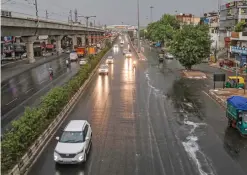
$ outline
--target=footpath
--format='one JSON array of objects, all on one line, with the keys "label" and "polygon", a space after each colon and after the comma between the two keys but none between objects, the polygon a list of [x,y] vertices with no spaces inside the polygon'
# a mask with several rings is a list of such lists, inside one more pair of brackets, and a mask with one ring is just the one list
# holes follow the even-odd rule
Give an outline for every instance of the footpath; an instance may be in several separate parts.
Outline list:
[{"label": "footpath", "polygon": [[36,59],[36,62],[30,64],[29,62],[28,64],[28,60],[22,60],[22,62],[17,62],[10,65],[7,65],[1,68],[1,82],[3,82],[13,77],[31,69],[37,67],[41,65],[59,58],[65,58],[69,56],[66,54],[61,54],[60,56],[56,55],[45,57],[40,57]]}]

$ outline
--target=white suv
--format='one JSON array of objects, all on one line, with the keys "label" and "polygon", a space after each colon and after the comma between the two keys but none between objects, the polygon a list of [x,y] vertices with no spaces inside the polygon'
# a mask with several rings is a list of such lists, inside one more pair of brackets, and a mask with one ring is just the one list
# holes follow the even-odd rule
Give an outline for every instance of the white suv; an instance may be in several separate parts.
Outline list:
[{"label": "white suv", "polygon": [[65,128],[61,137],[62,138],[56,137],[58,141],[54,151],[54,161],[59,164],[76,164],[84,162],[86,162],[87,158],[87,155],[90,149],[92,142],[92,131],[89,123],[85,120],[71,120]]}]

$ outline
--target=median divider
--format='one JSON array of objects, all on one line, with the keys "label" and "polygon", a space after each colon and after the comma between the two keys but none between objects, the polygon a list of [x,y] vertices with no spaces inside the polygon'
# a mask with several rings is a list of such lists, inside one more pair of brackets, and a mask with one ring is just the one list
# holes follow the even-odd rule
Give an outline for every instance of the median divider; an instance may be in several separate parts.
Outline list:
[{"label": "median divider", "polygon": [[[104,60],[105,55],[109,53],[111,46],[105,49],[100,53],[98,58],[90,61],[90,65],[93,67],[88,67],[84,69],[82,68],[82,75],[84,75],[83,73],[88,74],[87,72],[91,70],[89,77],[84,76],[81,81],[83,82],[79,89],[75,92],[68,102],[60,111],[56,117],[54,117],[47,115],[45,119],[51,117],[50,121],[51,121],[44,131],[37,132],[30,130],[31,134],[33,132],[38,136],[36,140],[33,135],[35,141],[30,145],[28,149],[22,149],[26,151],[24,153],[18,150],[14,150],[11,146],[16,146],[18,149],[20,146],[19,142],[17,147],[15,144],[17,143],[11,143],[14,141],[22,141],[22,137],[14,139],[9,138],[7,133],[7,140],[3,140],[4,147],[1,154],[2,160],[2,171],[4,168],[3,174],[18,175],[25,174],[32,165],[36,160],[45,148],[46,146],[53,137],[52,137],[72,110],[77,103],[80,98],[79,98],[92,79],[93,75],[96,73],[99,66]],[[12,148],[12,151],[6,151],[9,153],[15,154],[20,157],[18,160],[9,160],[15,156],[4,154],[7,148]],[[79,82],[76,82],[77,79],[72,79],[69,87],[71,91],[75,90],[73,85]],[[16,125],[17,129],[23,129],[24,131],[16,134],[23,135],[27,130],[26,128],[21,128]],[[62,96],[60,92],[56,94],[56,90],[54,90],[54,94],[51,95],[51,97],[58,95]],[[14,166],[8,165],[12,162],[19,162]],[[15,134],[10,133],[14,131],[10,131],[9,133],[11,137],[15,137]],[[31,108],[24,113],[30,112],[32,115]],[[52,109],[49,114],[56,113]],[[30,122],[27,118],[25,122]],[[40,116],[38,115],[33,118],[37,118]],[[37,112],[45,112],[40,110]],[[24,117],[28,118],[28,114]],[[27,146],[26,142],[23,146]],[[64,96],[59,98],[65,98]],[[52,105],[52,102],[48,103]],[[79,72],[78,76],[81,74]],[[31,118],[30,120],[35,120]],[[23,142],[25,139],[23,137]],[[46,108],[49,109],[49,106]],[[42,127],[39,128],[42,130]],[[52,98],[49,99],[53,100]],[[49,112],[44,111],[47,113]],[[15,123],[12,124],[15,125]],[[42,123],[39,124],[42,125]],[[5,160],[5,165],[4,163]],[[45,128],[45,124],[44,125]]]}]

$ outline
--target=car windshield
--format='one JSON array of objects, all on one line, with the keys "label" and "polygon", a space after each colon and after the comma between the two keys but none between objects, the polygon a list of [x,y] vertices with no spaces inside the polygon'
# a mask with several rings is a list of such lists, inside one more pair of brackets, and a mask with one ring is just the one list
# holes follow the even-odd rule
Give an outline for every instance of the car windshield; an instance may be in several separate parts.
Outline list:
[{"label": "car windshield", "polygon": [[60,142],[65,143],[79,143],[83,142],[83,132],[78,131],[74,132],[76,131],[67,131],[63,132],[63,133],[60,139]]},{"label": "car windshield", "polygon": [[113,59],[113,57],[112,56],[108,56],[108,59]]},{"label": "car windshield", "polygon": [[103,69],[107,69],[109,67],[106,65],[101,65],[100,68]]}]

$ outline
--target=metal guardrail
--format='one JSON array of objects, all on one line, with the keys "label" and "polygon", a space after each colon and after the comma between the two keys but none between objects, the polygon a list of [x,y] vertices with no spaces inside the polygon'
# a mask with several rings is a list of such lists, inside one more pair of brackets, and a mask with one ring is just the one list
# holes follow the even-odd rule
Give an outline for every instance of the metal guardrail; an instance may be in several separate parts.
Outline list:
[{"label": "metal guardrail", "polygon": [[20,175],[25,173],[38,155],[40,154],[52,138],[51,135],[55,133],[71,111],[74,107],[75,106],[77,101],[82,94],[85,88],[92,79],[93,75],[96,73],[98,68],[102,62],[105,58],[105,55],[107,55],[111,50],[111,49],[103,56],[101,60],[92,72],[89,77],[83,84],[80,88],[63,109],[49,126],[43,133],[34,143],[29,149],[26,154],[22,157],[18,164],[14,166],[14,168],[7,174],[12,175]]}]

